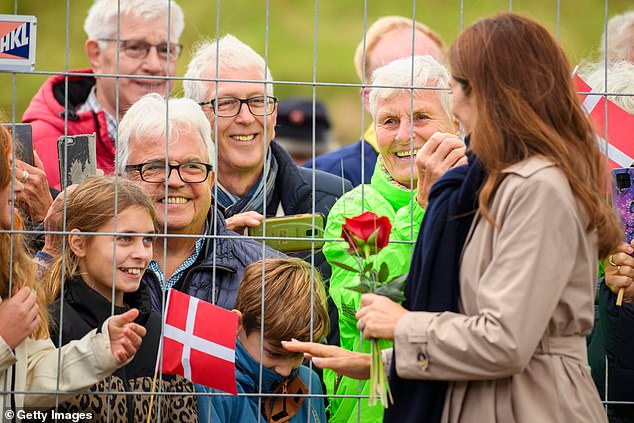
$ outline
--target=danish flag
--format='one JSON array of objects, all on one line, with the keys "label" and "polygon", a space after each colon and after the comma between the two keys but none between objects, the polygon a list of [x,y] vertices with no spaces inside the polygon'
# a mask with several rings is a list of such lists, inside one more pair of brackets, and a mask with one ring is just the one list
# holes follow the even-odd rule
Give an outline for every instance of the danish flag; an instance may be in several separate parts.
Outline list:
[{"label": "danish flag", "polygon": [[238,316],[234,313],[178,291],[171,288],[168,293],[164,331],[163,336],[162,373],[180,375],[193,382],[236,395],[237,391],[235,375],[235,350],[238,321]]},{"label": "danish flag", "polygon": [[[592,94],[592,88],[578,75],[574,76],[578,92],[583,93],[579,95],[584,108],[594,122],[597,133],[600,138],[599,142],[603,153],[607,153],[609,160],[609,166],[610,170],[617,168],[625,168],[632,167],[634,160],[634,117],[604,96],[599,94]],[[605,121],[607,116],[608,121],[607,130],[607,140],[605,139],[606,133],[606,128]]]}]

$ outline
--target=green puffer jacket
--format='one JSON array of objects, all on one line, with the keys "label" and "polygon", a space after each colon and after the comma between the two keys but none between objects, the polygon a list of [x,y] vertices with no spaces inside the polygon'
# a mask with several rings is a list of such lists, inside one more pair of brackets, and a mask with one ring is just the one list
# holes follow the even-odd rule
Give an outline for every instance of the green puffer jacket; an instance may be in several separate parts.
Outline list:
[{"label": "green puffer jacket", "polygon": [[[408,272],[415,241],[425,212],[416,201],[416,191],[405,190],[391,183],[378,160],[370,184],[358,186],[339,199],[330,211],[324,237],[332,239],[340,238],[345,217],[350,218],[361,214],[363,205],[363,211],[371,211],[380,216],[388,216],[393,227],[389,240],[389,245],[379,252],[375,259],[374,265],[377,270],[384,261],[388,264],[390,279],[397,277]],[[338,309],[341,347],[358,352],[362,346],[364,352],[370,352],[370,343],[362,339],[356,326],[357,322],[355,315],[359,308],[360,294],[346,288],[359,284],[358,275],[332,264],[329,293]],[[383,409],[380,404],[370,407],[367,398],[363,398],[359,401],[355,398],[330,398],[330,423],[357,422],[358,414],[357,404],[360,404],[361,422],[381,422],[383,417]],[[359,386],[361,395],[369,395],[369,384],[366,380],[362,382],[344,377],[337,382],[337,375],[331,371],[324,371],[324,380],[328,394],[359,396]],[[348,253],[348,244],[343,240],[324,243],[323,252],[328,262],[339,261],[356,268],[358,264]],[[390,348],[393,342],[382,340],[381,344],[382,348]],[[404,243],[396,243],[392,241],[413,241]]]}]

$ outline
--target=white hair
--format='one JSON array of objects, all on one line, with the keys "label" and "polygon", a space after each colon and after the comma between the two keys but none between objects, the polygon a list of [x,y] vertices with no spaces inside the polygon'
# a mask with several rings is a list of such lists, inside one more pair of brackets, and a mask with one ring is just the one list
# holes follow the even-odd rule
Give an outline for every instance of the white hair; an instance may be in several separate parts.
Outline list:
[{"label": "white hair", "polygon": [[144,96],[132,105],[120,121],[117,151],[119,155],[119,174],[125,174],[125,167],[129,164],[130,150],[130,145],[133,140],[137,142],[144,137],[166,137],[166,123],[168,127],[170,139],[175,139],[181,130],[194,130],[200,134],[207,150],[209,163],[216,169],[215,154],[215,147],[211,137],[211,129],[209,121],[199,105],[190,99],[184,98],[174,98],[166,100],[160,95],[156,93],[151,93]]},{"label": "white hair", "polygon": [[175,38],[169,41],[177,44],[184,28],[184,16],[181,8],[175,1],[171,0],[95,0],[89,11],[84,23],[84,29],[89,39],[96,40],[114,38],[117,34],[118,13],[122,16],[131,16],[141,18],[147,22],[170,15],[171,19],[171,30]]},{"label": "white hair", "polygon": [[216,75],[216,65],[218,60],[218,71],[234,71],[252,68],[261,72],[262,79],[268,82],[267,86],[267,95],[273,96],[273,78],[270,71],[263,58],[249,46],[232,35],[226,35],[218,40],[205,40],[196,45],[183,82],[184,94],[195,101],[200,102],[209,100],[209,93],[210,81],[196,80],[211,75]]},{"label": "white hair", "polygon": [[634,46],[634,9],[619,15],[613,16],[608,22],[607,28],[608,46],[607,53],[605,50],[605,43],[606,33],[602,34],[601,42],[599,49],[604,60],[607,56],[608,63],[621,60],[633,60]]},{"label": "white hair", "polygon": [[[369,96],[370,108],[373,119],[376,119],[378,99],[386,99],[407,91],[409,87],[429,87],[448,88],[449,75],[445,67],[439,63],[431,55],[423,55],[399,59],[375,70],[372,75],[373,87]],[[453,121],[448,90],[436,90],[440,102],[450,121]],[[404,88],[379,88],[383,86],[402,87]]]},{"label": "white hair", "polygon": [[630,114],[634,116],[634,64],[621,60],[608,66],[607,71],[607,88],[605,84],[605,63],[597,63],[592,65],[587,69],[581,72],[581,75],[594,91],[621,94],[630,94],[624,95],[608,96],[608,99],[612,101]]}]

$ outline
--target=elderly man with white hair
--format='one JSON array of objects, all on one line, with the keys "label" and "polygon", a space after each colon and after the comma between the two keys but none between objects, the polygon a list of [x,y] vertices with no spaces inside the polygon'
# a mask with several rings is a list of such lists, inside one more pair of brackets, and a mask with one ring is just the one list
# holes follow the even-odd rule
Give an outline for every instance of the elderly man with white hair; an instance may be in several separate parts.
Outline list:
[{"label": "elderly man with white hair", "polygon": [[[329,210],[340,196],[351,188],[349,183],[334,175],[298,167],[284,148],[273,141],[277,115],[277,98],[273,97],[273,77],[264,59],[250,47],[230,34],[218,40],[204,42],[197,47],[189,64],[184,83],[185,96],[200,104],[209,120],[218,151],[218,175],[216,200],[227,221],[229,228],[240,232],[245,228],[259,225],[265,216],[284,216],[311,213],[319,213],[327,217]],[[326,280],[330,275],[330,269],[322,254],[318,253],[314,258],[314,262]]]},{"label": "elderly man with white hair", "polygon": [[[369,94],[369,104],[374,122],[379,153],[370,184],[358,186],[338,200],[331,210],[330,217],[325,232],[325,239],[339,238],[345,220],[367,211],[389,218],[392,226],[388,245],[375,255],[372,264],[376,272],[387,264],[390,279],[407,273],[410,266],[412,244],[418,234],[427,202],[427,195],[432,184],[449,168],[466,163],[464,142],[457,136],[458,128],[450,109],[450,100],[447,88],[449,77],[447,70],[430,55],[399,59],[377,69],[373,74],[373,85]],[[335,265],[341,262],[355,269],[358,265],[356,258],[349,254],[347,243],[327,241],[322,249],[328,261],[334,265],[328,293],[338,308],[341,347],[353,351],[370,352],[370,342],[360,336],[355,313],[359,310],[361,294],[350,289],[360,283],[359,274]],[[355,398],[330,398],[330,422],[356,422],[359,415],[362,421],[381,422],[384,410],[380,404],[369,406],[367,401],[359,401]],[[329,395],[371,395],[369,383],[340,376],[329,370],[324,370],[324,381]],[[381,340],[382,348],[391,347],[391,341]]]},{"label": "elderly man with white hair", "polygon": [[[185,96],[194,100],[202,106],[211,124],[218,148],[219,165],[218,172],[218,199],[219,207],[227,218],[236,217],[230,221],[232,227],[258,226],[263,216],[290,215],[315,212],[327,215],[330,208],[343,192],[341,179],[319,171],[313,175],[311,171],[297,167],[288,153],[279,145],[273,142],[277,115],[277,98],[273,97],[273,77],[263,58],[250,47],[230,34],[220,39],[202,43],[196,50],[186,72],[184,84]],[[219,83],[199,78],[220,79]]]},{"label": "elderly man with white hair", "polygon": [[215,180],[215,149],[208,120],[198,105],[190,99],[163,99],[159,94],[148,94],[132,106],[121,121],[119,133],[119,173],[137,181],[141,184],[154,202],[157,217],[158,235],[154,243],[153,259],[142,280],[151,288],[153,310],[161,312],[167,289],[176,289],[228,309],[233,307],[242,273],[249,264],[267,256],[279,256],[276,252],[254,241],[238,237],[236,233],[228,230],[224,218],[212,204],[212,190]]},{"label": "elderly man with white hair", "polygon": [[[172,0],[95,0],[84,22],[84,29],[88,38],[85,43],[85,50],[91,68],[71,71],[69,76],[62,74],[54,76],[47,80],[32,100],[23,117],[23,121],[32,124],[34,148],[42,159],[48,182],[51,187],[59,189],[60,182],[56,141],[62,134],[72,135],[96,133],[97,166],[107,174],[114,172],[117,120],[122,118],[129,107],[144,95],[151,92],[169,95],[173,85],[165,77],[174,77],[176,69],[176,62],[182,50],[179,40],[184,28],[183,10]],[[27,172],[34,173],[34,169],[28,167]]]}]

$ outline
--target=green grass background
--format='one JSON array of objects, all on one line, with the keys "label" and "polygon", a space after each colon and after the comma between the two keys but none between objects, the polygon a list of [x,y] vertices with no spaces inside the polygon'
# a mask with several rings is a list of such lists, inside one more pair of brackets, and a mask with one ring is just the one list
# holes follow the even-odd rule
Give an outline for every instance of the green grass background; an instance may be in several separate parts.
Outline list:
[{"label": "green grass background", "polygon": [[[364,18],[369,25],[378,17],[385,15],[414,16],[439,32],[449,45],[461,29],[479,18],[510,9],[538,19],[558,35],[572,62],[576,63],[587,58],[596,59],[599,41],[605,25],[606,0],[560,0],[558,21],[558,0],[419,0],[414,3],[410,0],[318,0],[271,0],[267,3],[262,0],[182,0],[178,2],[184,10],[186,26],[180,42],[186,47],[177,67],[177,75],[182,77],[190,57],[192,43],[203,37],[214,38],[217,34],[217,17],[219,13],[219,34],[232,33],[263,55],[267,54],[271,71],[276,80],[302,82],[307,84],[275,84],[275,94],[282,99],[291,95],[313,95],[312,81],[320,83],[358,83],[352,59],[357,43],[363,38]],[[36,71],[54,72],[88,66],[83,47],[85,38],[83,22],[91,0],[0,0],[0,13],[16,14],[35,15],[38,20]],[[335,138],[343,145],[358,139],[362,133],[360,104],[357,87],[318,86],[314,89],[316,96],[327,104],[333,122]],[[19,120],[32,97],[47,75],[0,73],[0,107],[10,121],[14,116]],[[609,0],[608,7],[609,16],[634,8],[634,0]],[[181,95],[181,85],[177,83],[176,94]]]}]

